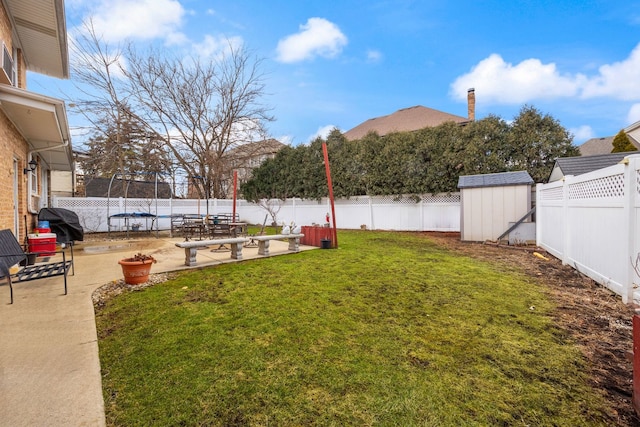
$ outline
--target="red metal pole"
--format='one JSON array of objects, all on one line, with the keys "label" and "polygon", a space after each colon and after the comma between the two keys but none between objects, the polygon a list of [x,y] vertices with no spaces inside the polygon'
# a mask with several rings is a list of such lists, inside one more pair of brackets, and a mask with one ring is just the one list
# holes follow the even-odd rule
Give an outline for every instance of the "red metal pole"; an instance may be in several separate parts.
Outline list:
[{"label": "red metal pole", "polygon": [[236,222],[236,209],[237,189],[237,170],[233,170],[233,209],[232,222]]},{"label": "red metal pole", "polygon": [[334,199],[331,176],[327,147],[325,141],[322,144],[324,159],[326,173],[329,192],[329,196],[330,200],[332,214],[333,230],[333,234],[334,248],[338,247],[337,233],[336,222],[335,210]]},{"label": "red metal pole", "polygon": [[632,401],[636,414],[640,415],[640,317],[636,313],[632,318],[633,351],[633,372],[632,376],[633,380],[632,385]]}]

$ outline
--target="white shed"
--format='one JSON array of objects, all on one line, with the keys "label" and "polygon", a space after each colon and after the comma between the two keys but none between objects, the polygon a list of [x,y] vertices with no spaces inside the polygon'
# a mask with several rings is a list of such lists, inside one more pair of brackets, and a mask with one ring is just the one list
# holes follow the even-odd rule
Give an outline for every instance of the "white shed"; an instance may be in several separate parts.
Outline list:
[{"label": "white shed", "polygon": [[490,174],[460,176],[458,184],[461,194],[461,241],[476,241],[497,240],[514,223],[522,219],[531,209],[531,188],[534,182],[530,175],[525,171],[510,172]]}]

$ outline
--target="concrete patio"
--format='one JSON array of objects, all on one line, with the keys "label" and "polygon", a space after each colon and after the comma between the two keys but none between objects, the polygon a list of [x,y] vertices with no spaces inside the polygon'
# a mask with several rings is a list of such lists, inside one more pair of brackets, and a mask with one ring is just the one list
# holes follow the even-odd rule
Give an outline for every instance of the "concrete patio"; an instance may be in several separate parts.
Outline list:
[{"label": "concrete patio", "polygon": [[[75,264],[75,275],[68,278],[68,295],[63,295],[63,278],[55,277],[14,285],[14,305],[9,305],[9,289],[5,282],[0,283],[0,406],[0,426],[105,426],[105,418],[92,293],[104,284],[121,279],[122,275],[118,260],[140,252],[153,255],[158,261],[152,268],[152,273],[158,273],[211,266],[238,261],[231,259],[229,251],[198,250],[197,267],[185,267],[185,251],[175,246],[182,238],[152,238],[79,242],[74,246]],[[271,256],[289,254],[287,241],[271,241]],[[243,249],[243,263],[260,257],[256,246]],[[300,245],[300,251],[317,248]]]}]

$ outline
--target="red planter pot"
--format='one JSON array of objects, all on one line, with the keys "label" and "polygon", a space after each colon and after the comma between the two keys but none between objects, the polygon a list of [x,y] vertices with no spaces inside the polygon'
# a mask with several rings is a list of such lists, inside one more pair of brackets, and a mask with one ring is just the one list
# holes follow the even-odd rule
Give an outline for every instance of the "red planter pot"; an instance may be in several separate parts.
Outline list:
[{"label": "red planter pot", "polygon": [[148,281],[151,267],[154,261],[152,260],[147,260],[141,261],[129,259],[123,259],[118,261],[122,268],[125,283],[130,284],[140,284]]}]

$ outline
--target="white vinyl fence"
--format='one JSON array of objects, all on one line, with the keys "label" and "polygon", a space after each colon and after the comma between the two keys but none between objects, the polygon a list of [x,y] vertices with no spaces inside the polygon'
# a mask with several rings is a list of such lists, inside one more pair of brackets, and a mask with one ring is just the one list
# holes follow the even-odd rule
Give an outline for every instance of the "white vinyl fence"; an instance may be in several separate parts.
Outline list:
[{"label": "white vinyl fence", "polygon": [[[363,225],[368,229],[408,231],[452,231],[456,232],[460,230],[460,193],[451,194],[425,195],[418,201],[410,197],[377,197],[361,196],[336,200],[335,205],[337,227],[343,229],[360,229]],[[171,199],[77,198],[57,197],[53,200],[52,207],[69,209],[77,214],[85,232],[108,232],[108,217],[120,213],[144,212],[158,216],[158,229],[163,230],[171,229],[171,215],[188,214],[212,215],[233,212],[233,201],[228,199],[212,199],[208,201],[191,199]],[[276,220],[279,224],[292,222],[301,225],[324,224],[326,213],[331,213],[329,201],[325,198],[320,201],[295,199],[269,201],[272,211],[277,212]],[[235,205],[241,221],[253,224],[263,224],[267,210],[259,205],[239,199]],[[114,219],[111,222],[111,231],[124,230],[124,221]],[[151,219],[134,218],[130,222],[142,222],[145,229],[151,228]],[[270,215],[267,219],[268,226],[273,221]]]},{"label": "white vinyl fence", "polygon": [[[640,282],[640,155],[627,156],[623,163],[576,177],[569,176],[562,181],[537,186],[536,220],[537,224],[537,244],[577,270],[620,295],[625,303],[633,303],[635,290]],[[634,298],[640,297],[637,292]]]}]

